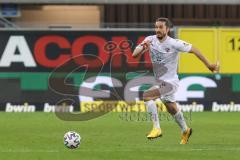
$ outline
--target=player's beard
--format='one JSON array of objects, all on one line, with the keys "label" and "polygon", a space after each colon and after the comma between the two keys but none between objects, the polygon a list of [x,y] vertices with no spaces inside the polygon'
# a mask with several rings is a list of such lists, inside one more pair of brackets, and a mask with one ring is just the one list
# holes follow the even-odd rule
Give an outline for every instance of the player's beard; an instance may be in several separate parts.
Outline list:
[{"label": "player's beard", "polygon": [[162,33],[161,36],[157,31],[156,35],[157,33],[157,37],[160,41],[161,40],[165,37],[166,37],[166,33]]}]

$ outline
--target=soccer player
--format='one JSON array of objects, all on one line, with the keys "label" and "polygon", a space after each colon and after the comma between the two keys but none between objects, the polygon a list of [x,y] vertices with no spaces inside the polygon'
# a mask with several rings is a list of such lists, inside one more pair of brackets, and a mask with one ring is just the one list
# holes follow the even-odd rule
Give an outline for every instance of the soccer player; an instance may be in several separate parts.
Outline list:
[{"label": "soccer player", "polygon": [[157,108],[154,100],[160,97],[162,101],[166,107],[168,111],[174,118],[177,123],[181,129],[182,135],[181,139],[180,144],[187,144],[188,140],[192,133],[192,128],[188,127],[186,123],[182,112],[177,108],[176,101],[174,96],[177,90],[179,81],[177,73],[178,62],[179,52],[187,52],[192,53],[200,59],[206,66],[210,71],[214,72],[219,70],[219,66],[216,64],[210,64],[208,60],[204,57],[198,49],[194,47],[190,44],[184,41],[177,39],[172,38],[168,35],[170,30],[171,24],[168,18],[158,18],[155,23],[155,29],[156,35],[151,35],[145,38],[135,49],[132,55],[133,57],[137,57],[143,53],[148,49],[150,54],[154,75],[156,82],[153,87],[147,90],[143,93],[143,99],[147,108],[148,112],[151,113],[151,117],[153,124],[153,128],[147,136],[148,139],[153,139],[162,136],[162,133],[158,116]]}]

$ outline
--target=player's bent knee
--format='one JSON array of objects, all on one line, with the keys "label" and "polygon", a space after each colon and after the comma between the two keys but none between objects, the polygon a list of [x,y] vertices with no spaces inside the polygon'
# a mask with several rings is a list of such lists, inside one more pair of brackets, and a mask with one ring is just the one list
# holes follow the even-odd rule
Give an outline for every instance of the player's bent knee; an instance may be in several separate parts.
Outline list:
[{"label": "player's bent knee", "polygon": [[142,101],[147,101],[155,99],[147,92],[144,92],[143,95],[142,99],[144,100]]},{"label": "player's bent knee", "polygon": [[144,92],[142,97],[143,101],[148,101],[149,99],[148,93],[146,92]]},{"label": "player's bent knee", "polygon": [[155,99],[160,97],[160,93],[156,93],[153,91],[145,91],[143,94],[142,98],[144,101],[155,100]]},{"label": "player's bent knee", "polygon": [[145,101],[146,101],[146,92],[144,92],[142,96],[142,100]]}]

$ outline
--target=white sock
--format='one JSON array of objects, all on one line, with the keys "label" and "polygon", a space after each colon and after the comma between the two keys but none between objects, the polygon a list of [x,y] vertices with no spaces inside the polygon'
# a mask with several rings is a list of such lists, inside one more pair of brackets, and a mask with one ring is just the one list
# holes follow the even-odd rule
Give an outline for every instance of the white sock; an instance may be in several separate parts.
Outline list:
[{"label": "white sock", "polygon": [[180,111],[178,111],[174,116],[175,120],[181,129],[182,133],[183,133],[187,130],[187,126],[182,112]]},{"label": "white sock", "polygon": [[147,110],[150,114],[151,112],[151,117],[153,124],[154,128],[160,128],[160,124],[158,116],[157,105],[156,107],[155,101],[151,100],[146,102],[145,103],[146,107],[147,105]]}]

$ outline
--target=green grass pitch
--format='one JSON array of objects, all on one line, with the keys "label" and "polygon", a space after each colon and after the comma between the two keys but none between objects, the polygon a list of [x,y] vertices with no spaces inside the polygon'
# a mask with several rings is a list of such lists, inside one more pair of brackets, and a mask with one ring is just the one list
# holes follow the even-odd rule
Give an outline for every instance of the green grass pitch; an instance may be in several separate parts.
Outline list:
[{"label": "green grass pitch", "polygon": [[[0,160],[66,160],[77,159],[86,160],[109,159],[125,160],[129,159],[150,160],[154,159],[171,160],[181,159],[184,160],[240,160],[240,113],[216,113],[210,112],[196,113],[192,113],[192,120],[190,124],[193,129],[193,134],[188,145],[179,145],[180,139],[180,130],[175,122],[165,120],[161,122],[161,127],[163,131],[163,137],[155,140],[147,140],[145,135],[151,128],[151,122],[144,122],[128,121],[120,119],[121,113],[109,113],[101,117],[89,121],[75,122],[68,122],[60,120],[56,117],[54,113],[1,113],[0,114]],[[73,150],[67,149],[63,144],[63,134],[69,130],[73,130],[81,134],[82,139],[80,148]]]}]

